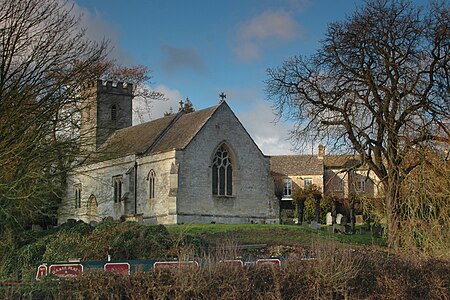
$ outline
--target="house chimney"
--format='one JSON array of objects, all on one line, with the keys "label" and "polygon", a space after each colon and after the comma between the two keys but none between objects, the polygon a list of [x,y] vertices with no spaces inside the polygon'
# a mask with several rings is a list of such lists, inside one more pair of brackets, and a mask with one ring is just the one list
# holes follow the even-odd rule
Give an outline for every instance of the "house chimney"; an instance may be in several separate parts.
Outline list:
[{"label": "house chimney", "polygon": [[325,154],[325,147],[323,145],[319,145],[318,148],[318,157],[319,159],[323,159],[323,158]]}]

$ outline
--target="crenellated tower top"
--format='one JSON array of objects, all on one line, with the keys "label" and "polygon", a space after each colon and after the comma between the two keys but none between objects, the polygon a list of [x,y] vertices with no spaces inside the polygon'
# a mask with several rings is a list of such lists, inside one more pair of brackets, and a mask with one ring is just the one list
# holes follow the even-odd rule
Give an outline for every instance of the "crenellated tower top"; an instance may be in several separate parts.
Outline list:
[{"label": "crenellated tower top", "polygon": [[100,92],[106,92],[112,94],[128,95],[131,96],[133,95],[133,84],[130,83],[124,84],[124,82],[118,82],[114,84],[113,81],[111,81],[97,80],[97,91]]},{"label": "crenellated tower top", "polygon": [[81,132],[81,137],[82,147],[89,151],[94,151],[100,147],[116,130],[132,126],[132,108],[133,88],[133,84],[125,84],[122,82],[113,83],[113,81],[98,80],[89,83],[85,87],[86,98],[82,109]]}]

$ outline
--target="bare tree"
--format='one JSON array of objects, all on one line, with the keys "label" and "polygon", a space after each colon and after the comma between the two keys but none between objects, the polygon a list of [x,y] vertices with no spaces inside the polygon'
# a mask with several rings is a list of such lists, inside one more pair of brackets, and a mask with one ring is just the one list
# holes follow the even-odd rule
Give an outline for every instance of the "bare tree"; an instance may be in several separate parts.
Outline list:
[{"label": "bare tree", "polygon": [[310,57],[294,57],[284,62],[282,67],[269,69],[266,90],[268,97],[274,104],[279,115],[296,121],[297,126],[292,135],[300,141],[307,141],[306,137],[324,141],[344,149],[355,149],[363,160],[380,179],[384,188],[387,223],[388,243],[391,248],[399,245],[400,211],[400,187],[406,176],[423,161],[411,153],[424,147],[441,143],[449,144],[450,138],[449,124],[450,116],[449,91],[450,28],[448,5],[435,3],[426,9],[415,7],[410,1],[394,0],[374,0],[367,3],[344,21],[329,24],[325,37],[316,53]]},{"label": "bare tree", "polygon": [[80,28],[79,17],[74,14],[67,2],[56,0],[0,0],[0,230],[23,228],[33,222],[38,222],[45,218],[51,217],[57,206],[64,187],[66,171],[72,167],[79,150],[79,123],[83,92],[83,86],[100,78],[132,82],[137,94],[148,99],[162,98],[162,95],[148,89],[149,73],[147,68],[142,66],[127,68],[119,67],[106,59],[108,48],[108,41],[94,42],[86,39],[84,30]]}]

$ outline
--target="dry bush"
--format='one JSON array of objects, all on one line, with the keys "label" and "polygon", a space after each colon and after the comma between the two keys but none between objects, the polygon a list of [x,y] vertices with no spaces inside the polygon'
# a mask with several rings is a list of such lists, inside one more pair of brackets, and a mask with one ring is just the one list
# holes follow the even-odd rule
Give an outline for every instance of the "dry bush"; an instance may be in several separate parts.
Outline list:
[{"label": "dry bush", "polygon": [[349,283],[353,289],[352,295],[358,299],[372,297],[378,299],[450,299],[450,262],[447,260],[442,260],[425,258],[410,254],[394,255],[379,251],[368,250],[356,253],[362,260],[362,263],[358,278]]},{"label": "dry bush", "polygon": [[414,249],[421,253],[429,255],[450,257],[450,253],[448,249],[450,242],[450,207],[448,202],[450,198],[450,164],[447,158],[441,157],[436,153],[427,154],[422,165],[418,166],[405,180],[402,191],[402,210],[403,216],[401,237],[403,248],[409,251]]},{"label": "dry bush", "polygon": [[230,239],[225,239],[224,241],[216,246],[214,250],[215,250],[212,254],[215,261],[232,260],[236,259],[242,255],[242,254],[238,246],[238,244],[236,240]]},{"label": "dry bush", "polygon": [[321,241],[313,243],[313,252],[316,259],[314,265],[311,270],[310,279],[313,286],[315,296],[319,299],[337,294],[347,296],[349,289],[348,282],[357,277],[361,267],[361,262],[359,257],[355,256],[353,249],[343,248],[337,248],[336,243]]},{"label": "dry bush", "polygon": [[[21,288],[0,289],[0,299],[12,299],[68,299],[203,299],[207,300],[222,299],[401,299],[450,299],[450,261],[442,259],[432,259],[411,255],[394,255],[371,248],[342,249],[331,243],[313,243],[314,260],[303,260],[299,258],[292,258],[283,262],[283,266],[279,268],[271,265],[236,267],[221,264],[214,260],[210,260],[211,264],[203,265],[199,268],[179,268],[133,273],[129,277],[109,272],[90,272],[82,275],[75,281],[70,281],[60,285],[46,286],[36,285],[33,290]],[[208,261],[209,256],[202,261]]]}]

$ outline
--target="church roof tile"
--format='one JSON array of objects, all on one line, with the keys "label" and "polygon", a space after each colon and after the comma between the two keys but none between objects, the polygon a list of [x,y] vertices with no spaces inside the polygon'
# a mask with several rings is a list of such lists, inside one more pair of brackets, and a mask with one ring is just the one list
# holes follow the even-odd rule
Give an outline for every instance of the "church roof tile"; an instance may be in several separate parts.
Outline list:
[{"label": "church roof tile", "polygon": [[159,153],[175,149],[184,149],[212,115],[218,106],[214,106],[209,108],[189,113],[179,113],[116,131],[100,148],[91,158],[88,162],[92,163],[111,159],[121,157],[132,154],[138,154],[136,155]]}]

